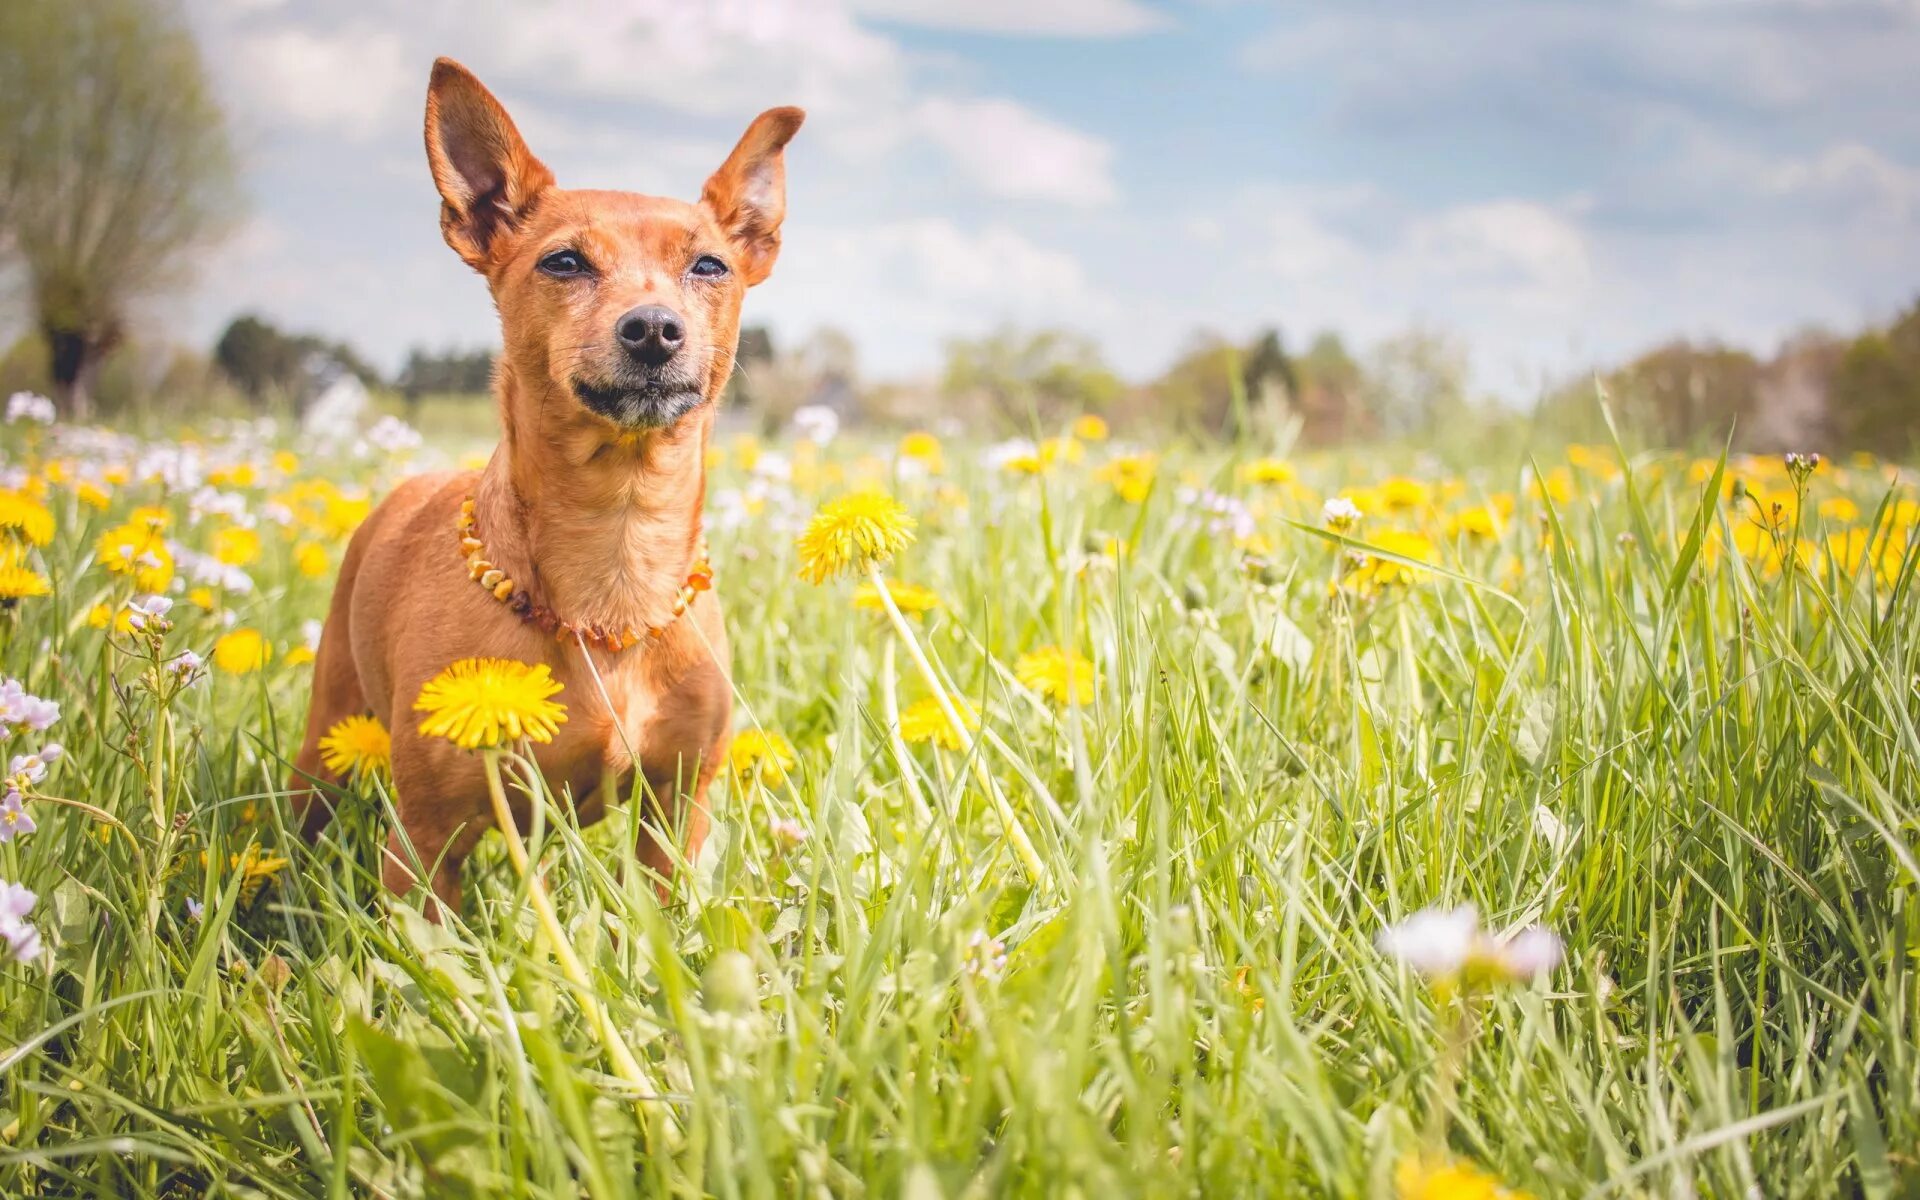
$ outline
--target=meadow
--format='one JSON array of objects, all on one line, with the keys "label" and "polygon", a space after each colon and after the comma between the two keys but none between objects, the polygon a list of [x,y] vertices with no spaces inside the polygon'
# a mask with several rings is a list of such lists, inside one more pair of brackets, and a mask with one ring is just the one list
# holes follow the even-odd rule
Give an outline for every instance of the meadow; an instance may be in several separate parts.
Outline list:
[{"label": "meadow", "polygon": [[[435,452],[392,421],[330,447],[251,423],[147,437],[42,423],[24,409],[0,433],[0,714],[12,776],[0,830],[0,1194],[108,1196],[1232,1196],[1910,1195],[1920,1184],[1920,592],[1920,491],[1890,463],[1690,456],[1612,443],[1446,462],[1413,451],[1130,450],[1097,419],[992,447],[931,435],[713,444],[707,525],[732,636],[739,728],[708,848],[660,900],[628,860],[639,804],[583,832],[505,748],[506,780],[543,801],[525,876],[494,834],[472,861],[459,917],[436,926],[378,883],[388,798],[375,735],[355,743],[359,799],[310,847],[289,827],[283,789],[304,716],[314,640],[346,539],[380,493]],[[849,578],[805,582],[796,541],[823,502],[886,494],[914,520],[911,545]]]}]

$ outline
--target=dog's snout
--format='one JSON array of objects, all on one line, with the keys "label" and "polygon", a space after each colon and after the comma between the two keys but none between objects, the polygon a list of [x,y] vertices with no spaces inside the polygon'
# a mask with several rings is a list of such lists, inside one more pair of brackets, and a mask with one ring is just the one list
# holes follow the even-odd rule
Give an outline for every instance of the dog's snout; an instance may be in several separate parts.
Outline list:
[{"label": "dog's snout", "polygon": [[659,366],[671,359],[683,345],[686,337],[686,324],[682,317],[671,309],[661,305],[646,305],[632,309],[620,317],[616,325],[616,334],[630,355],[649,365]]}]

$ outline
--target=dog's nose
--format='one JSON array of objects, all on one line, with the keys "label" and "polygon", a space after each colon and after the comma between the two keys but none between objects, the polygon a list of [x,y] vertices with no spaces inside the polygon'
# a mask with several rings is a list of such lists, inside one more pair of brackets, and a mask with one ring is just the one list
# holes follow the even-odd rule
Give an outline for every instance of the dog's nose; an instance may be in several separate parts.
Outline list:
[{"label": "dog's nose", "polygon": [[662,305],[644,305],[628,311],[616,322],[616,334],[630,355],[649,365],[659,366],[671,359],[684,343],[686,332],[685,322],[676,312]]}]

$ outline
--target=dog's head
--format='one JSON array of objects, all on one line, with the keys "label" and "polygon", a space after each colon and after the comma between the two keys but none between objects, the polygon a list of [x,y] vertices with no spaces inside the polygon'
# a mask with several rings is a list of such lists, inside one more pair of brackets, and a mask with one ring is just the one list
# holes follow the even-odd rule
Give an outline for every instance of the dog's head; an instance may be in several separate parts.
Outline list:
[{"label": "dog's head", "polygon": [[442,199],[441,226],[448,245],[487,279],[501,317],[507,360],[525,383],[569,396],[586,411],[625,430],[665,427],[718,396],[732,367],[744,291],[768,277],[777,256],[785,206],[783,149],[805,117],[800,108],[773,108],[755,119],[723,165],[708,179],[698,204],[622,192],[561,189],[548,168],[531,153],[503,106],[467,69],[444,57],[433,66],[426,109],[425,138],[430,169]]}]

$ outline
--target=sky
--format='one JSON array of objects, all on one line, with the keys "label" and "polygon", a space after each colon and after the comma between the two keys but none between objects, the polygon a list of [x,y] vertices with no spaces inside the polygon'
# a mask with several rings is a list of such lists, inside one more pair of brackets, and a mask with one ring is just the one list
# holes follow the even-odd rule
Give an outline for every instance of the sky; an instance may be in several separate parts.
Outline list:
[{"label": "sky", "polygon": [[1525,397],[1550,378],[1628,356],[1679,334],[1766,350],[1808,325],[1848,330],[1886,319],[1920,294],[1920,0],[1347,0],[1336,5],[1222,0],[691,0],[186,0],[246,163],[247,220],[210,262],[186,307],[188,335],[209,342],[236,311],[351,341],[382,365],[396,366],[409,346],[466,347],[498,343],[486,289],[443,244],[419,133],[427,74],[437,54],[459,58],[496,92],[561,183],[693,197],[756,112],[781,103],[807,107],[808,122],[789,148],[785,250],[772,278],[748,295],[745,316],[788,346],[827,326],[852,335],[868,377],[931,377],[949,340],[1011,325],[1067,327],[1091,335],[1123,374],[1146,379],[1207,330],[1237,337],[1276,324],[1292,346],[1331,328],[1359,348],[1416,325],[1460,339],[1482,390]]}]

